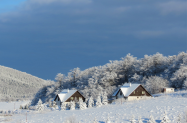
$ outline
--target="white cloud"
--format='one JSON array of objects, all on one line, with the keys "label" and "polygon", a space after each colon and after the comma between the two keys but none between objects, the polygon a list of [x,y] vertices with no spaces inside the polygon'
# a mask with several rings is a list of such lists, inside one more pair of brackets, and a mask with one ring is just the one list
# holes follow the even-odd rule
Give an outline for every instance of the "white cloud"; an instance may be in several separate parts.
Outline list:
[{"label": "white cloud", "polygon": [[166,14],[173,13],[177,14],[186,13],[187,11],[187,1],[170,1],[170,2],[159,4],[159,8],[161,9],[162,14]]}]

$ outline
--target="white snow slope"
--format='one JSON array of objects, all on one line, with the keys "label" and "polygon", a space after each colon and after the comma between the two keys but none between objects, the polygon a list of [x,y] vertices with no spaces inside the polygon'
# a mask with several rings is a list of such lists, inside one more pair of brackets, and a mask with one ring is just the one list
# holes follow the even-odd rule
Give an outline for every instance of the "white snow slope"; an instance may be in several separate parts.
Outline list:
[{"label": "white snow slope", "polygon": [[48,85],[48,83],[47,81],[31,75],[24,72],[19,71],[11,68],[2,66],[0,65],[0,100],[7,100],[18,99],[31,98],[37,93],[39,89],[46,85]]},{"label": "white snow slope", "polygon": [[[132,116],[133,115],[134,115],[136,120],[138,119],[138,115],[142,117],[143,123],[147,123],[147,122],[149,118],[152,114],[157,123],[160,123],[161,120],[165,111],[167,112],[167,115],[171,121],[171,123],[176,123],[176,117],[177,117],[179,113],[183,113],[187,108],[187,91],[183,91],[181,92],[175,93],[167,95],[162,95],[159,97],[157,97],[145,100],[136,101],[120,103],[111,104],[97,108],[91,108],[84,110],[69,110],[61,111],[57,110],[53,111],[46,111],[42,113],[37,113],[33,111],[28,112],[27,115],[27,122],[30,123],[61,123],[63,122],[69,117],[75,116],[77,121],[79,121],[82,123],[93,123],[94,119],[96,118],[99,123],[106,123],[108,116],[112,123],[128,123]],[[13,114],[13,116],[9,118],[9,122],[14,123],[25,123],[26,121],[26,115],[24,111],[20,114]]]}]

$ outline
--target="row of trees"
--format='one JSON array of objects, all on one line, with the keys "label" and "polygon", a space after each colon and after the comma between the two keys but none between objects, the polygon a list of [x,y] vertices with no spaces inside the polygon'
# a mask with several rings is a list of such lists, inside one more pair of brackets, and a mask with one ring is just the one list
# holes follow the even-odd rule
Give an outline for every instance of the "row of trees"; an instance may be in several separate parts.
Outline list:
[{"label": "row of trees", "polygon": [[102,66],[92,67],[82,71],[78,68],[75,68],[70,71],[66,77],[64,74],[58,73],[55,78],[56,82],[52,85],[44,88],[40,90],[36,96],[33,104],[36,104],[39,98],[42,98],[43,101],[46,102],[53,98],[57,94],[63,90],[61,89],[77,89],[87,98],[91,96],[96,99],[98,94],[106,91],[108,97],[111,97],[117,88],[126,82],[137,83],[142,84],[151,93],[159,93],[163,87],[173,87],[178,89],[183,89],[187,88],[187,53],[182,52],[177,55],[171,56],[166,57],[159,53],[154,54],[149,56],[145,55],[143,59],[138,59],[130,54],[127,54],[126,57],[122,58],[118,61],[119,60],[112,61]]}]

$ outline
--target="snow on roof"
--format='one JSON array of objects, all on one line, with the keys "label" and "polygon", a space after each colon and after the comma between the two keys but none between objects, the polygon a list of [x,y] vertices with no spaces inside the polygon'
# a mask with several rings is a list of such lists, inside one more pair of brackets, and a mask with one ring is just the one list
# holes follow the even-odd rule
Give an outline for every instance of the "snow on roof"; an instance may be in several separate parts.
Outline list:
[{"label": "snow on roof", "polygon": [[62,103],[63,102],[65,101],[72,96],[77,90],[70,90],[66,89],[64,90],[59,94],[58,95]]},{"label": "snow on roof", "polygon": [[111,96],[116,96],[117,92],[118,94],[119,89],[118,88],[116,92],[115,90],[115,93]]},{"label": "snow on roof", "polygon": [[[136,84],[126,83],[120,88],[124,96],[127,97],[141,84]],[[117,92],[118,94],[119,88],[118,90],[111,96],[116,96]]]}]

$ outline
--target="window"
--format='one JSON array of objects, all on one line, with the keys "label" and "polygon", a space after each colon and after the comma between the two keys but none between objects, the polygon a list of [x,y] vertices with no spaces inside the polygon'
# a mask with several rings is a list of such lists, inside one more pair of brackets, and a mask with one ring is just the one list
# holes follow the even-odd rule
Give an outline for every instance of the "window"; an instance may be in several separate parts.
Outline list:
[{"label": "window", "polygon": [[80,96],[79,99],[82,99]]},{"label": "window", "polygon": [[145,94],[145,91],[142,91],[142,94]]},{"label": "window", "polygon": [[71,97],[71,100],[73,100],[73,97]]},{"label": "window", "polygon": [[135,95],[135,90],[134,93]]}]

